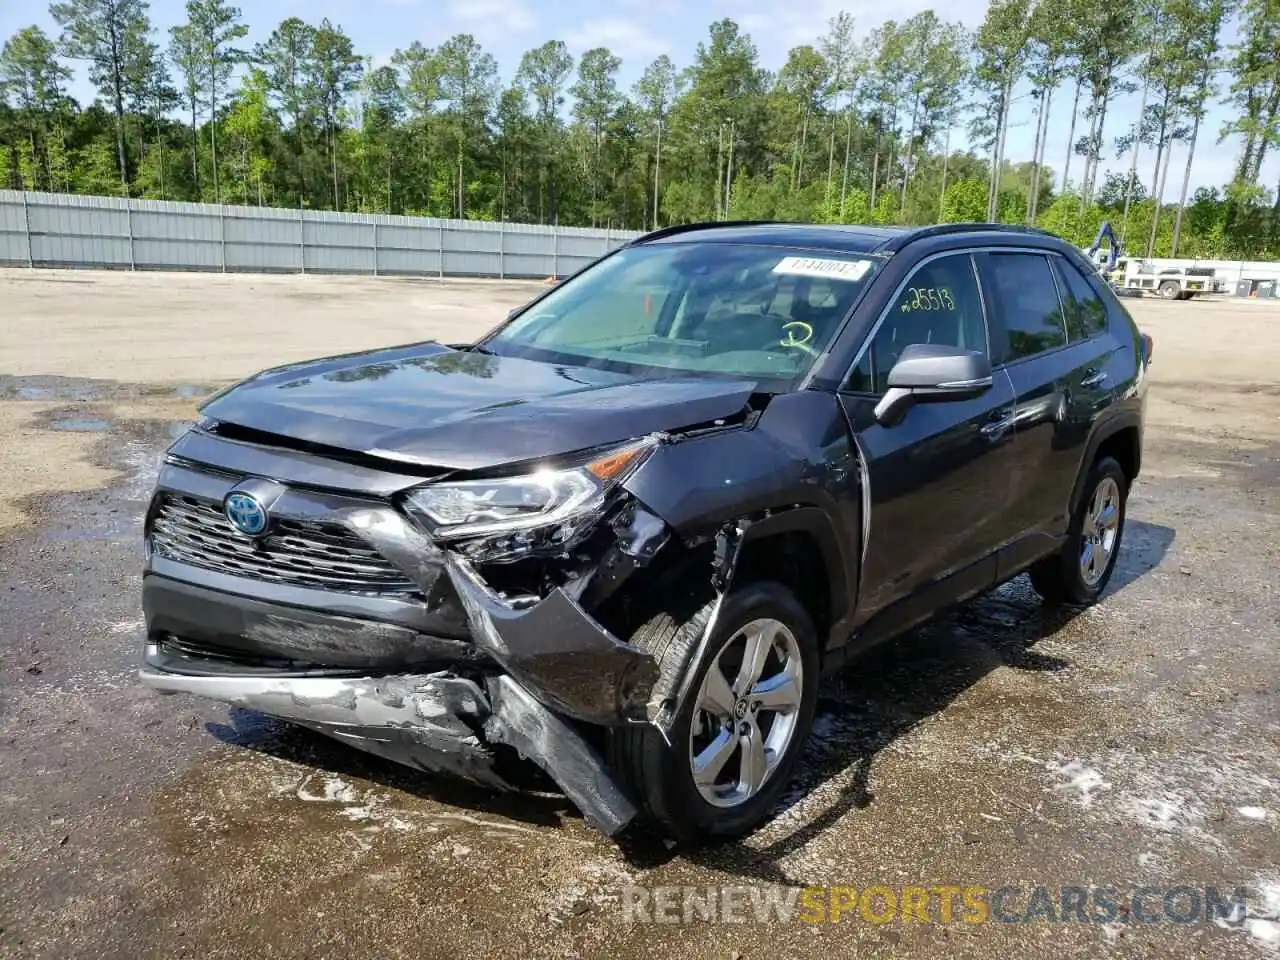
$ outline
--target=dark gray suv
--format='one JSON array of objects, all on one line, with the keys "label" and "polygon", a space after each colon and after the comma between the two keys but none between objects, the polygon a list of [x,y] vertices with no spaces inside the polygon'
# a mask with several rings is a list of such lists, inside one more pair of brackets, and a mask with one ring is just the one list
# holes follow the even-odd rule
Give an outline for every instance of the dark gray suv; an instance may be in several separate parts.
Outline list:
[{"label": "dark gray suv", "polygon": [[420,343],[281,367],[258,374],[210,398],[198,423],[169,449],[145,523],[146,684],[214,698],[298,723],[392,760],[510,790],[547,774],[597,827],[614,836],[641,813],[678,838],[735,837],[765,819],[789,780],[812,724],[819,676],[870,645],[1025,571],[1045,600],[1081,604],[1095,600],[1107,584],[1121,543],[1127,494],[1140,469],[1145,382],[1153,345],[1077,249],[1043,232],[971,224],[900,230],[791,224],[726,223],[665,228],[637,239],[536,298],[472,345]]}]

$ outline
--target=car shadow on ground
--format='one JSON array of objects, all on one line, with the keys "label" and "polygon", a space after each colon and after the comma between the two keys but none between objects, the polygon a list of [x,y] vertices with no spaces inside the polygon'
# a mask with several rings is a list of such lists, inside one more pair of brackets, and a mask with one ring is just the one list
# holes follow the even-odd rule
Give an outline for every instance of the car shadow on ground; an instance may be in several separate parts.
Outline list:
[{"label": "car shadow on ground", "polygon": [[[759,849],[737,842],[705,847],[673,846],[642,826],[618,839],[629,864],[639,869],[655,868],[679,856],[724,873],[772,882],[791,882],[778,862],[799,849],[852,810],[866,808],[876,800],[870,788],[871,766],[877,754],[923,721],[947,708],[956,698],[999,667],[1039,673],[1062,671],[1070,662],[1034,650],[1038,642],[1066,631],[1097,629],[1079,618],[1080,609],[1044,605],[1023,575],[985,595],[942,614],[900,638],[865,653],[821,684],[815,729],[794,784],[773,813],[778,816],[838,775],[844,784],[823,810],[786,837]],[[427,800],[541,826],[556,827],[580,815],[563,796],[544,793],[499,793],[445,777],[437,777],[367,754],[313,732],[240,708],[230,709],[227,723],[206,725],[209,733],[223,742],[331,773],[365,779]],[[1160,563],[1176,536],[1170,527],[1129,519],[1126,523],[1123,548],[1104,599],[1121,592]]]},{"label": "car shadow on ground", "polygon": [[541,772],[528,765],[532,791],[504,793],[445,776],[436,776],[359,750],[314,731],[240,707],[230,707],[226,723],[206,723],[206,732],[227,745],[247,749],[335,776],[366,780],[382,788],[394,789],[428,801],[475,813],[486,813],[535,826],[560,827],[566,818],[581,819],[573,805],[556,791],[553,782],[538,776]]},{"label": "car shadow on ground", "polygon": [[[869,785],[875,756],[919,724],[944,710],[967,690],[1000,667],[1036,673],[1055,673],[1071,666],[1067,660],[1034,649],[1044,639],[1098,628],[1079,617],[1081,609],[1043,605],[1025,574],[987,594],[944,613],[898,639],[863,654],[821,685],[815,727],[795,782],[772,814],[779,817],[825,783],[839,778],[843,785],[837,794],[825,799],[825,808],[786,836],[765,846],[732,843],[703,847],[669,848],[643,832],[625,841],[624,848],[633,867],[656,867],[678,856],[723,873],[767,882],[792,883],[779,862],[800,849],[851,811],[869,807],[876,799]],[[1159,564],[1175,540],[1173,528],[1130,519],[1126,523],[1124,547],[1103,600],[1123,591]]]}]

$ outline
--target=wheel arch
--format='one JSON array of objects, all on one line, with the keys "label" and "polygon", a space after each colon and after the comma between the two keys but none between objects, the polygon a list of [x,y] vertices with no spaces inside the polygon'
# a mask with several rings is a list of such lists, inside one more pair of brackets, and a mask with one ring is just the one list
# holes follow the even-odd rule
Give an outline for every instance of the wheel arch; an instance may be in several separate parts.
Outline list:
[{"label": "wheel arch", "polygon": [[1126,412],[1110,419],[1096,429],[1090,440],[1079,468],[1073,489],[1069,506],[1069,515],[1073,514],[1083,493],[1090,470],[1101,456],[1110,456],[1117,460],[1125,474],[1127,483],[1130,487],[1141,471],[1142,443],[1142,424],[1140,415],[1136,412]]},{"label": "wheel arch", "polygon": [[808,609],[825,648],[840,641],[839,630],[851,613],[852,601],[850,585],[856,582],[856,558],[843,548],[832,521],[821,508],[814,506],[794,506],[765,516],[749,525],[744,533],[735,577],[736,581],[769,579],[779,581],[795,591],[798,598]]}]

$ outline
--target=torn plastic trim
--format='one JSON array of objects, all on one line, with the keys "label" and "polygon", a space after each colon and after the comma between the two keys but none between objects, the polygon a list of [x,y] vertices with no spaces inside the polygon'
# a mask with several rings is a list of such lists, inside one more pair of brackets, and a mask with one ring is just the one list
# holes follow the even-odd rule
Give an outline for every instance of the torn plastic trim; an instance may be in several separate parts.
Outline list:
[{"label": "torn plastic trim", "polygon": [[742,545],[751,521],[745,517],[722,525],[715,535],[715,548],[711,565],[711,585],[715,592],[714,605],[698,643],[692,650],[679,669],[670,675],[678,684],[674,689],[654,689],[650,703],[649,712],[651,721],[670,747],[675,720],[692,691],[693,680],[697,672],[696,667],[705,658],[710,639],[717,626],[725,597],[731,590]]},{"label": "torn plastic trim", "polygon": [[533,761],[549,773],[590,824],[612,838],[637,818],[637,808],[604,766],[598,755],[570,725],[540,704],[510,676],[498,675],[485,679],[493,710],[484,725],[484,732],[491,740],[513,746],[522,757]]},{"label": "torn plastic trim", "polygon": [[575,719],[599,725],[610,726],[646,721],[649,695],[659,675],[654,656],[616,638],[560,587],[530,606],[518,608],[493,592],[466,559],[451,553],[445,555],[445,567],[470,621],[474,642],[512,674],[544,705]]},{"label": "torn plastic trim", "polygon": [[443,672],[370,678],[239,676],[189,676],[144,668],[138,673],[143,683],[162,694],[186,693],[235,705],[293,722],[375,755],[429,772],[455,776],[496,790],[516,790],[496,771],[492,744],[505,744],[546,771],[582,813],[587,822],[612,838],[635,819],[638,809],[610,774],[600,757],[568,723],[545,708],[510,676],[486,676],[483,687],[476,680]]},{"label": "torn plastic trim", "polygon": [[484,690],[473,680],[444,673],[363,678],[289,677],[264,675],[242,676],[199,676],[170,673],[144,666],[138,674],[143,684],[163,694],[186,693],[249,709],[308,727],[373,754],[430,772],[456,776],[498,790],[514,789],[494,770],[494,755],[475,733],[489,710]]}]

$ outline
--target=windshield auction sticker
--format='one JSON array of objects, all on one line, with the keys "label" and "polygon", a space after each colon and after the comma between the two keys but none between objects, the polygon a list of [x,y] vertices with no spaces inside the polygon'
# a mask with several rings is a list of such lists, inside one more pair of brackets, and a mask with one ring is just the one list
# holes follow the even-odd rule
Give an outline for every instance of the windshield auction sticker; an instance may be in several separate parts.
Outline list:
[{"label": "windshield auction sticker", "polygon": [[870,267],[870,261],[864,260],[853,261],[789,256],[782,259],[773,268],[772,273],[826,278],[853,282],[861,279]]}]

